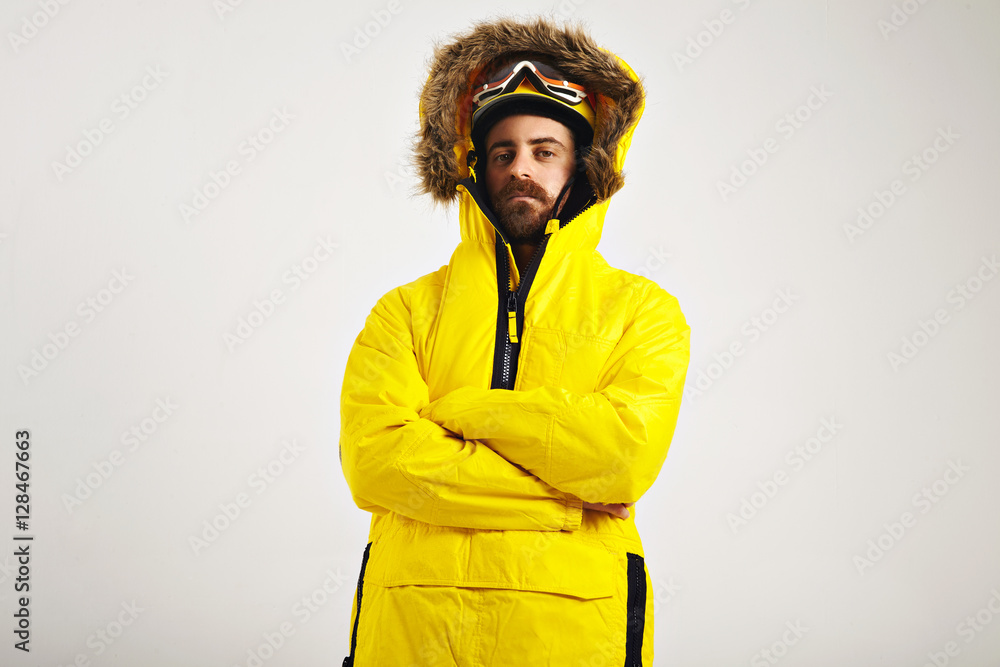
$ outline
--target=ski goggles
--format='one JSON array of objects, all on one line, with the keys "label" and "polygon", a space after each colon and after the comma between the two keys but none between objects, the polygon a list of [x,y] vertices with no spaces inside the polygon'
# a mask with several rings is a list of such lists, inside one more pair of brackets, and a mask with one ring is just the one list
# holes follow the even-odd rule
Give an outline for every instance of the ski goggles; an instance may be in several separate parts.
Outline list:
[{"label": "ski goggles", "polygon": [[523,60],[513,66],[509,71],[505,68],[503,78],[482,85],[472,97],[473,103],[479,108],[496,97],[505,93],[515,91],[523,80],[527,79],[538,92],[552,97],[564,103],[575,106],[587,99],[587,93],[582,86],[558,78],[556,72],[542,63]]}]

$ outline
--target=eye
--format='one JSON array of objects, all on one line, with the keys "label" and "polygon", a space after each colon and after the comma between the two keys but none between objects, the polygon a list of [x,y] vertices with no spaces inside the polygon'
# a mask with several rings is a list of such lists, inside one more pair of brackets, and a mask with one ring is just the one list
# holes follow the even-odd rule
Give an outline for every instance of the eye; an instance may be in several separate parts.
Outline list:
[{"label": "eye", "polygon": [[549,150],[541,150],[543,151],[539,151],[539,155],[546,156],[544,157],[554,156],[553,152]]}]

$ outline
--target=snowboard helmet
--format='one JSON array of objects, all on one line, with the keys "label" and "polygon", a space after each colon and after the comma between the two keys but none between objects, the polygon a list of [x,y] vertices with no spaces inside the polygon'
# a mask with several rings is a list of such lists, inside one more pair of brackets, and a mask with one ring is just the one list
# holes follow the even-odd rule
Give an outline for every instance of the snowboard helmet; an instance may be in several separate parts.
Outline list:
[{"label": "snowboard helmet", "polygon": [[569,128],[574,138],[578,171],[583,169],[583,156],[593,140],[596,117],[594,98],[582,85],[568,81],[564,74],[546,61],[532,54],[513,53],[485,65],[472,82],[471,99],[472,113],[470,134],[476,156],[485,157],[485,138],[491,127],[504,118],[517,114],[527,114],[548,117],[561,123]]}]

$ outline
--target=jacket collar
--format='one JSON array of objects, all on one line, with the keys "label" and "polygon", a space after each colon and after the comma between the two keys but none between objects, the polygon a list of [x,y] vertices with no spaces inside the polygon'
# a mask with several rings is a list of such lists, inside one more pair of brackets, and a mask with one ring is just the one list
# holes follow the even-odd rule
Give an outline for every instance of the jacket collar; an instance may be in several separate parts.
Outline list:
[{"label": "jacket collar", "polygon": [[[560,219],[549,220],[546,232],[552,234],[546,255],[556,247],[561,252],[581,250],[588,251],[595,250],[601,238],[606,210],[610,200],[594,203],[595,198],[589,184],[584,176],[578,175],[564,210],[569,212]],[[502,235],[496,215],[489,206],[487,197],[481,181],[477,182],[473,174],[460,181],[456,187],[460,194],[459,223],[462,240],[488,244],[491,248],[495,245],[498,234]]]}]

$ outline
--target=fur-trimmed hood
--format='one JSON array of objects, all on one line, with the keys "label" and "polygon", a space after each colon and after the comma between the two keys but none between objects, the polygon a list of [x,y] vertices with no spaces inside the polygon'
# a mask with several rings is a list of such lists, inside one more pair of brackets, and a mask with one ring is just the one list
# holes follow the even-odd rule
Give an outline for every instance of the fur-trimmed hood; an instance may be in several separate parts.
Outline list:
[{"label": "fur-trimmed hood", "polygon": [[460,196],[456,186],[469,175],[467,156],[472,147],[467,109],[473,80],[484,64],[512,52],[532,52],[549,58],[556,67],[597,96],[596,127],[591,150],[584,160],[586,175],[597,201],[607,200],[624,185],[622,167],[632,133],[644,109],[644,90],[639,77],[620,57],[602,48],[578,25],[559,26],[554,21],[540,17],[526,22],[505,18],[477,23],[471,31],[455,37],[448,43],[435,45],[428,78],[420,96],[420,129],[415,139],[414,158],[421,194],[431,194],[435,201],[444,204],[453,202]]}]

